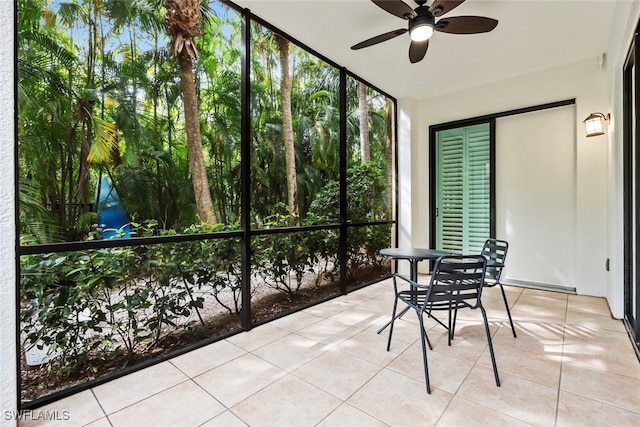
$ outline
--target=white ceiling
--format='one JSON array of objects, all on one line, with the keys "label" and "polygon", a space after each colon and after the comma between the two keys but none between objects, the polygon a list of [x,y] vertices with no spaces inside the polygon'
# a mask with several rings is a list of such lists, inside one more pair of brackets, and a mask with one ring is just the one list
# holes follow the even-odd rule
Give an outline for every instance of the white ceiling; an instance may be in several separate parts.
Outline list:
[{"label": "white ceiling", "polygon": [[[369,38],[395,29],[406,28],[407,22],[384,11],[369,0],[232,0],[238,5],[249,9],[255,14],[306,45],[396,98],[412,97],[418,100],[447,94],[577,62],[591,58],[595,59],[607,50],[616,3],[622,0],[468,0],[443,17],[468,15],[486,16],[499,20],[498,26],[490,33],[471,35],[433,34],[426,57],[420,63],[412,64],[408,60],[409,33],[377,45],[356,51],[351,50],[350,46]],[[418,6],[413,0],[404,1],[413,8]]]}]

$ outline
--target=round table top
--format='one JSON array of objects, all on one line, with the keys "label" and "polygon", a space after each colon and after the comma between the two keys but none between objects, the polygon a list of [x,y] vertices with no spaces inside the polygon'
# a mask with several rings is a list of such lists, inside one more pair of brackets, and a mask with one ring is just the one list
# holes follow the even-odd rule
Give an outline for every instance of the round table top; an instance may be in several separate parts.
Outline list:
[{"label": "round table top", "polygon": [[386,248],[380,250],[380,255],[386,256],[397,259],[415,259],[419,260],[430,259],[436,259],[442,256],[448,255],[452,254],[450,252],[439,250],[434,249],[414,248]]}]

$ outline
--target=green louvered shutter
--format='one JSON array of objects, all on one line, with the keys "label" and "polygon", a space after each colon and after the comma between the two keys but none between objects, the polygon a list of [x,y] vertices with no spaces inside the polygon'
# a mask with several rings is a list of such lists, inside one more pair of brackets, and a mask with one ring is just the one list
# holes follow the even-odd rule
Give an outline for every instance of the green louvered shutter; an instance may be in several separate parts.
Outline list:
[{"label": "green louvered shutter", "polygon": [[479,253],[485,240],[490,236],[490,133],[489,124],[483,124],[437,132],[436,160],[437,168],[437,201],[438,215],[436,219],[436,240],[437,248],[457,253]]},{"label": "green louvered shutter", "polygon": [[438,132],[437,137],[437,191],[438,208],[437,225],[437,248],[457,253],[462,252],[464,210],[463,205],[464,188],[463,188],[464,133],[463,128]]}]

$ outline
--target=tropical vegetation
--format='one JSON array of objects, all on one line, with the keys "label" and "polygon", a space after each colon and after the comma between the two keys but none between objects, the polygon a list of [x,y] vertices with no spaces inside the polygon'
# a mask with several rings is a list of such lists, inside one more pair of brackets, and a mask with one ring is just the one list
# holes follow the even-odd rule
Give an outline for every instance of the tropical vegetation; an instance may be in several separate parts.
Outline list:
[{"label": "tropical vegetation", "polygon": [[[242,11],[229,2],[195,0],[17,0],[17,93],[21,336],[23,356],[23,397],[26,402],[203,340],[211,340],[388,275],[389,267],[377,252],[391,243],[393,182],[394,100],[311,52],[259,19],[244,19]],[[34,350],[42,355],[34,366],[30,363]]]}]

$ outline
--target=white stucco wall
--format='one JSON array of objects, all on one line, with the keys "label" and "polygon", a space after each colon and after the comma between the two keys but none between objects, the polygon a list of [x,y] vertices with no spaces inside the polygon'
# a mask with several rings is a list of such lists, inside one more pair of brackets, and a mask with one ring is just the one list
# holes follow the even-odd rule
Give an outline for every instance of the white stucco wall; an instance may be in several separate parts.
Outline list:
[{"label": "white stucco wall", "polygon": [[[414,212],[413,205],[413,201],[415,197],[413,182],[414,182],[412,142],[417,136],[417,129],[411,124],[416,122],[415,117],[417,109],[417,104],[415,100],[411,99],[401,99],[397,101],[398,113],[397,139],[398,153],[398,211],[397,215],[398,221],[398,234],[397,247],[412,247],[413,223]],[[404,274],[408,274],[408,267],[403,263],[398,263],[398,270]]]},{"label": "white stucco wall", "polygon": [[[606,70],[600,67],[600,58],[596,57],[559,68],[437,98],[420,101],[417,122],[411,124],[418,129],[417,139],[413,139],[411,149],[414,183],[424,183],[423,190],[414,185],[421,197],[414,199],[413,214],[429,212],[428,189],[428,127],[432,125],[569,99],[576,98],[576,139],[575,144],[576,190],[575,253],[570,255],[576,260],[574,274],[577,292],[581,294],[605,296],[607,292],[605,262],[610,255],[607,251],[607,165],[608,135],[586,139],[582,122],[591,112],[608,111],[609,99]],[[412,244],[416,246],[429,246],[429,227],[428,214],[420,215],[421,220],[412,222]]]},{"label": "white stucco wall", "polygon": [[0,27],[4,29],[5,39],[0,45],[0,151],[3,157],[0,173],[0,238],[0,425],[16,425],[15,419],[11,416],[17,408],[17,387],[15,321],[15,246],[14,183],[14,111],[13,90],[14,80],[13,76],[14,66],[14,21],[13,17],[14,1],[2,0],[0,4]]}]

